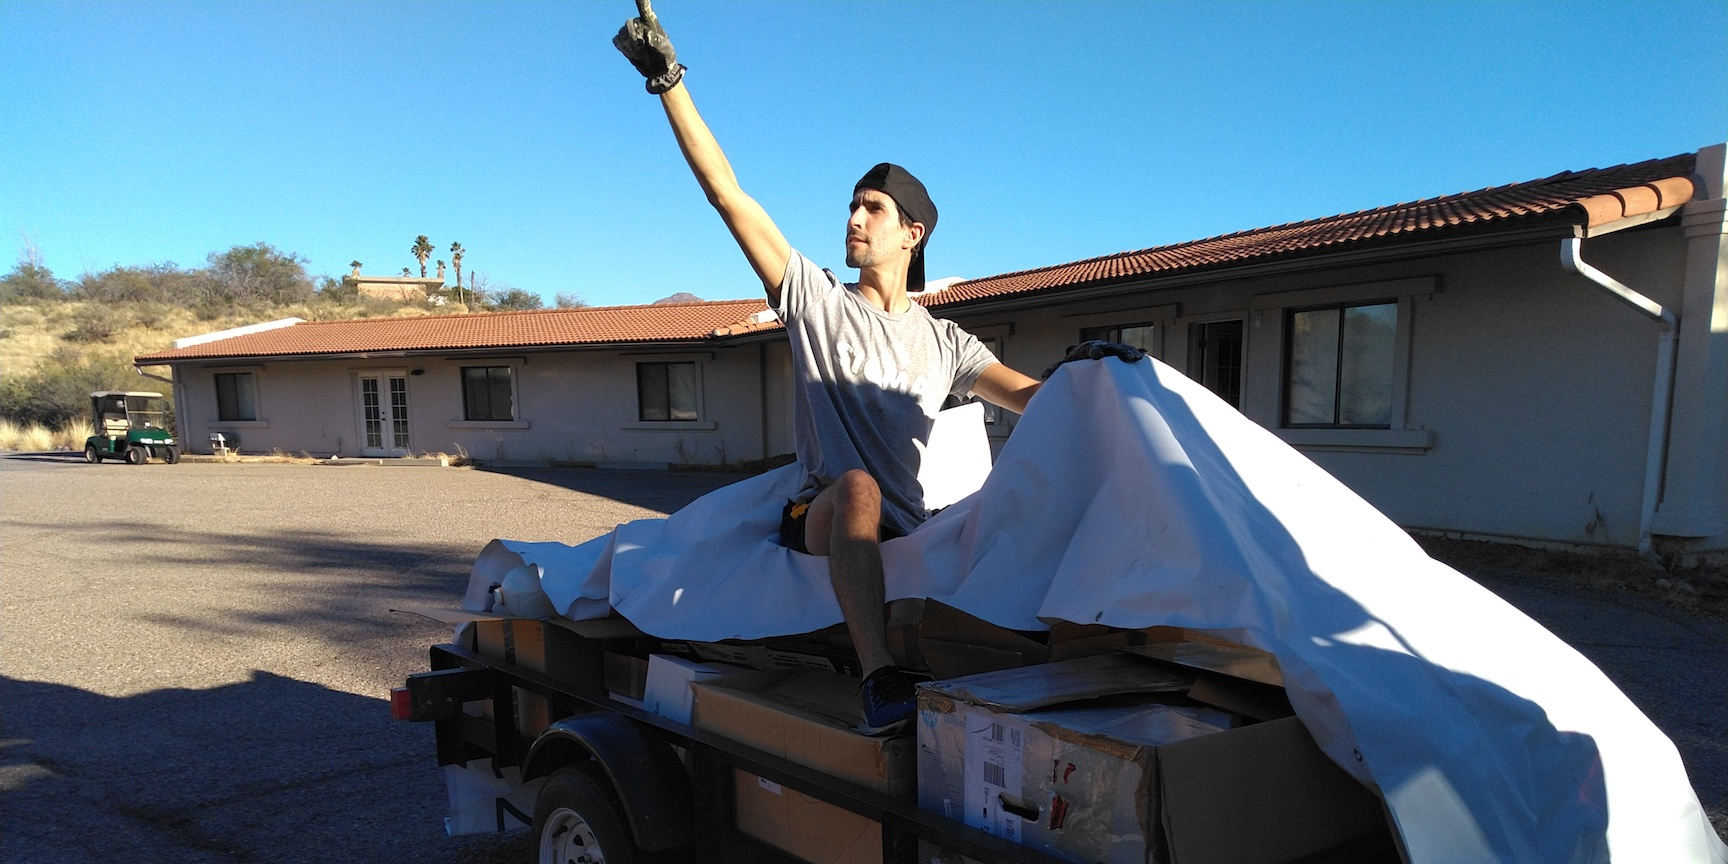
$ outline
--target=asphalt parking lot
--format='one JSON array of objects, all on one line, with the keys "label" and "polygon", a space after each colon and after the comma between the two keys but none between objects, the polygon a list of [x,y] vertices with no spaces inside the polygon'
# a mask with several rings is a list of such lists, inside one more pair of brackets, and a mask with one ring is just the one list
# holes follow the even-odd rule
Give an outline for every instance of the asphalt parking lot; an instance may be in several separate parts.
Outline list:
[{"label": "asphalt parking lot", "polygon": [[[474,554],[492,537],[580,542],[626,520],[664,513],[737,477],[725,474],[539,469],[509,471],[284,464],[85,465],[73,454],[8,454],[0,458],[0,858],[7,862],[494,862],[527,860],[523,837],[447,838],[442,828],[444,793],[428,726],[389,720],[387,690],[424,666],[426,645],[446,638],[449,629],[389,608],[455,605]],[[1489,585],[1592,657],[1678,743],[1703,802],[1719,818],[1728,800],[1728,754],[1720,719],[1728,714],[1728,625],[1644,601],[1502,576]]]}]

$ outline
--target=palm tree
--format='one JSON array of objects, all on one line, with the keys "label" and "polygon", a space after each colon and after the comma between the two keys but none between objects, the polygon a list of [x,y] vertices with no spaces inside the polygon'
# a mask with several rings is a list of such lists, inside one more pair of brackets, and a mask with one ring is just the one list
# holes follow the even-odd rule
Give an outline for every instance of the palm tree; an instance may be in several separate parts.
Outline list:
[{"label": "palm tree", "polygon": [[458,302],[465,302],[462,293],[462,261],[465,250],[459,242],[453,242],[450,248],[451,260],[455,270],[455,280],[458,291]]},{"label": "palm tree", "polygon": [[418,261],[422,279],[426,277],[426,262],[435,250],[426,235],[419,235],[410,251]]}]

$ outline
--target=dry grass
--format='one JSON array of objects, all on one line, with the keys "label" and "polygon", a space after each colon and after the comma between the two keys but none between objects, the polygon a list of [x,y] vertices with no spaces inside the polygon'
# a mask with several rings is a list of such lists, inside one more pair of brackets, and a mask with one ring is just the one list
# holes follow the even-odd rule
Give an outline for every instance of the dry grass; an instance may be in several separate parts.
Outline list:
[{"label": "dry grass", "polygon": [[[262,309],[237,309],[214,319],[202,319],[193,310],[154,303],[119,304],[103,309],[101,304],[71,300],[39,303],[12,303],[0,307],[0,368],[8,377],[28,375],[58,348],[70,344],[83,350],[87,356],[112,355],[130,364],[132,357],[167,349],[175,339],[295,316],[310,321],[386,317],[407,317],[465,312],[465,308],[456,303],[434,310],[425,307],[374,302],[322,303]],[[105,311],[113,329],[111,335],[98,340],[78,337],[80,322]]]},{"label": "dry grass", "polygon": [[13,452],[76,451],[83,449],[90,431],[81,424],[75,423],[54,431],[40,426],[21,426],[9,420],[0,419],[0,451]]},{"label": "dry grass", "polygon": [[1622,550],[1587,553],[1539,549],[1509,544],[1420,537],[1416,538],[1432,556],[1475,578],[1515,580],[1546,579],[1578,585],[1597,591],[1638,595],[1709,617],[1728,620],[1728,567],[1702,565],[1687,567],[1659,565]]}]

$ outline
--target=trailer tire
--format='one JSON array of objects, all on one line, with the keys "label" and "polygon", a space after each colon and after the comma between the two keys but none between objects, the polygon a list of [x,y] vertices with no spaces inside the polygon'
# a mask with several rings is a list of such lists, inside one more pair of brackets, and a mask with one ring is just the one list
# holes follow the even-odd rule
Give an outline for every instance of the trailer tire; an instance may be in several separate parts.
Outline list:
[{"label": "trailer tire", "polygon": [[137,465],[145,464],[148,460],[147,450],[141,446],[130,446],[126,449],[125,458],[128,464]]},{"label": "trailer tire", "polygon": [[86,461],[91,464],[99,464],[102,458],[93,444],[88,444],[84,450],[84,457]]},{"label": "trailer tire", "polygon": [[561,769],[548,777],[536,798],[534,821],[538,863],[543,864],[569,864],[576,861],[585,864],[639,864],[646,857],[633,841],[616,804],[596,770],[588,765],[578,765]]}]

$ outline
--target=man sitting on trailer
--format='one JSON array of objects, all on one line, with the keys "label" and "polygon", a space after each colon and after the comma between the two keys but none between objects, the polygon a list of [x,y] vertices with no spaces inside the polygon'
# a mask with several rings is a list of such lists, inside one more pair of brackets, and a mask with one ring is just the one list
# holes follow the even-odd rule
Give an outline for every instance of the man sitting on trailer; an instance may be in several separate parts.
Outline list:
[{"label": "man sitting on trailer", "polygon": [[[648,92],[658,94],[677,141],[695,177],[748,259],[788,332],[794,364],[795,449],[808,478],[803,489],[787,503],[781,533],[785,546],[827,558],[831,583],[865,676],[861,691],[864,732],[881,735],[903,725],[916,707],[912,677],[893,665],[886,641],[881,542],[908,533],[928,517],[916,473],[936,415],[948,397],[973,394],[1020,414],[1041,383],[1002,364],[979,341],[950,321],[935,319],[908,295],[924,290],[926,251],[938,214],[922,183],[900,166],[882,162],[871,169],[854,185],[845,235],[845,264],[860,270],[857,283],[844,283],[793,249],[761,206],[742,191],[722,150],[694,106],[670,42],[646,0],[638,0],[641,16],[627,22],[613,42],[647,79]],[[1134,348],[1087,343],[1064,360],[1111,353],[1134,361],[1145,355]]]}]

